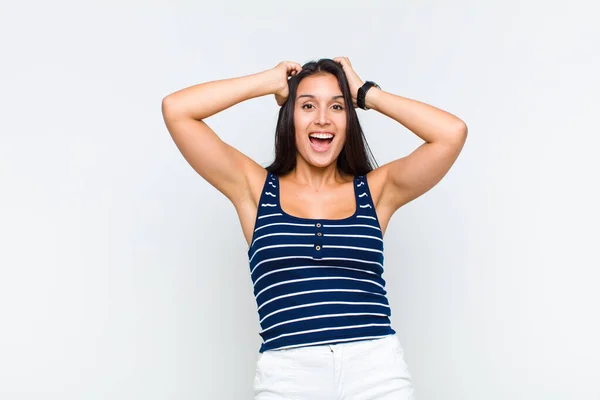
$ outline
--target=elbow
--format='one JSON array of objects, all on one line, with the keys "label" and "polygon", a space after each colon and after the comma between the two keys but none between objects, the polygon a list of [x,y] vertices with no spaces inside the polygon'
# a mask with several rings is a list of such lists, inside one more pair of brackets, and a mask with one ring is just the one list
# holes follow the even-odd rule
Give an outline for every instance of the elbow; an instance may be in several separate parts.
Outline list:
[{"label": "elbow", "polygon": [[161,106],[162,113],[164,114],[165,112],[169,107],[170,102],[169,97],[170,96],[167,96],[162,99]]},{"label": "elbow", "polygon": [[176,109],[177,111],[177,107],[171,95],[170,95],[168,96],[167,96],[162,99],[161,110],[164,117],[170,116],[174,116]]},{"label": "elbow", "polygon": [[461,120],[459,120],[455,129],[456,129],[457,134],[461,136],[467,136],[468,130],[468,128],[465,122]]},{"label": "elbow", "polygon": [[464,143],[466,140],[468,133],[468,128],[465,122],[461,120],[458,120],[455,127],[454,127],[452,131],[452,135],[455,140],[460,143]]},{"label": "elbow", "polygon": [[161,108],[164,114],[165,110],[172,108],[172,102],[173,104],[172,98],[168,95],[162,99]]}]

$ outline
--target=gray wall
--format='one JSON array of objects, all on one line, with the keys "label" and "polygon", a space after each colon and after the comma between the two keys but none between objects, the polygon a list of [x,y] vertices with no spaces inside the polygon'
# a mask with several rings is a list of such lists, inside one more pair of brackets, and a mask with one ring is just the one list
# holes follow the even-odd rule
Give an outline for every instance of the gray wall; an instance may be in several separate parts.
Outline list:
[{"label": "gray wall", "polygon": [[[149,2],[3,2],[0,8],[0,114],[0,399],[249,399],[260,337],[244,239],[233,206],[189,167],[174,145],[161,119],[161,99],[171,92],[204,81],[246,75],[273,67],[281,60],[304,62],[321,57],[348,56],[360,77],[378,82],[387,91],[436,105],[461,117],[469,126],[469,140],[454,167],[437,187],[395,213],[385,237],[386,278],[392,310],[392,326],[399,332],[419,400],[599,399],[600,357],[598,222],[598,180],[599,32],[590,2],[516,1],[424,1],[372,2],[368,9],[364,1],[228,2],[220,6],[194,1],[159,1]],[[271,159],[277,108],[272,96],[244,102],[206,121],[223,139],[265,166]],[[409,153],[421,143],[416,136],[381,114],[359,110],[359,118],[380,165]]]}]

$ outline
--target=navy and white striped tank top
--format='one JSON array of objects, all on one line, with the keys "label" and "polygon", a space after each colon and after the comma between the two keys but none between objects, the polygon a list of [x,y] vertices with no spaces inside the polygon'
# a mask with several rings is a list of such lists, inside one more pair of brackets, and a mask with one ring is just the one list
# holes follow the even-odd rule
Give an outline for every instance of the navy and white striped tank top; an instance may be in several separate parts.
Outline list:
[{"label": "navy and white striped tank top", "polygon": [[384,254],[383,237],[365,176],[356,176],[353,183],[357,210],[352,216],[342,219],[309,219],[292,216],[283,211],[280,205],[278,176],[268,172],[261,196],[251,244],[248,250],[248,256],[261,329],[260,334],[263,340],[259,352],[305,346],[340,343],[378,338],[396,333],[390,323],[391,310],[386,295],[385,282],[382,277]]}]

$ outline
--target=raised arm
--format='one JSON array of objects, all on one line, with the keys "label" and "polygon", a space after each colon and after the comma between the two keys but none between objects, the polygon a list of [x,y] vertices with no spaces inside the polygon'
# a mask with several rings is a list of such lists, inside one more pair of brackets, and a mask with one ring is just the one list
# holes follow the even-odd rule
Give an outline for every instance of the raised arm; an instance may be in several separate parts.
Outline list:
[{"label": "raised arm", "polygon": [[203,83],[180,90],[165,97],[162,101],[162,112],[165,123],[176,145],[184,157],[197,173],[234,203],[241,197],[247,196],[250,176],[261,173],[264,169],[254,161],[220,139],[215,133],[203,120],[238,103],[253,98],[273,93],[278,101],[287,97],[287,77],[298,72],[302,69],[299,64],[291,62],[282,62],[272,69],[255,74],[241,77]]},{"label": "raised arm", "polygon": [[426,142],[424,143],[407,156],[392,161],[380,167],[386,178],[386,183],[380,199],[388,207],[394,210],[420,196],[435,186],[447,173],[456,160],[464,145],[467,135],[467,127],[465,123],[454,115],[425,103],[395,95],[373,87],[367,94],[365,101],[366,106],[387,115],[400,123]]},{"label": "raised arm", "polygon": [[[405,204],[425,193],[437,184],[447,173],[457,158],[463,147],[467,136],[467,126],[461,119],[447,112],[427,104],[386,92],[373,86],[366,94],[365,103],[366,107],[377,111],[395,120],[426,142],[407,156],[390,162],[373,171],[378,175],[383,187],[379,201],[381,208],[387,208],[393,212]],[[363,83],[353,70],[348,58],[343,57],[334,59],[341,63],[348,78],[350,87],[354,97]]]}]

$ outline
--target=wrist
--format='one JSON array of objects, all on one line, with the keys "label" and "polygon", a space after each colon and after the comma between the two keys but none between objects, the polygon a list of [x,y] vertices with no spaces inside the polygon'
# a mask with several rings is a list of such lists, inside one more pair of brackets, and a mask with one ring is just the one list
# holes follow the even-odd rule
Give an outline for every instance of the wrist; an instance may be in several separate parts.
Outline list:
[{"label": "wrist", "polygon": [[365,104],[368,109],[372,109],[377,110],[377,101],[379,97],[382,92],[382,89],[378,87],[373,87],[366,93],[365,100]]},{"label": "wrist", "polygon": [[361,85],[357,92],[357,100],[356,102],[358,107],[364,110],[372,109],[366,101],[366,97],[372,89],[380,87],[374,81],[367,81]]},{"label": "wrist", "polygon": [[[266,93],[264,94],[275,94],[279,92],[283,89],[282,83],[278,72],[274,69],[269,69],[258,74],[262,76],[263,82]],[[285,83],[287,87],[287,80]]]}]

